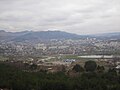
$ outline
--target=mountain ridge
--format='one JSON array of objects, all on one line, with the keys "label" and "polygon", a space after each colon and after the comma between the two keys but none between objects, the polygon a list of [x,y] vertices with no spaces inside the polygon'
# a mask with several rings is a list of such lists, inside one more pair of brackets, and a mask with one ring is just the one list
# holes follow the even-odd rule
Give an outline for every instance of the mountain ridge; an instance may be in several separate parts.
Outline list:
[{"label": "mountain ridge", "polygon": [[20,42],[28,40],[28,41],[35,40],[41,40],[42,38],[42,40],[57,39],[77,39],[81,38],[81,36],[76,34],[69,33],[61,31],[29,31],[15,32],[7,32],[2,30],[1,32],[0,30],[1,34],[0,32],[0,37],[2,37],[0,40],[2,40],[2,38],[4,39],[3,40],[19,42],[20,40]]},{"label": "mountain ridge", "polygon": [[66,32],[62,31],[57,31],[59,30],[55,31],[49,31],[51,30],[47,31],[29,31],[13,32],[7,32],[4,30],[0,30],[0,41],[9,41],[20,42],[24,41],[28,40],[26,41],[43,40],[58,39],[79,39],[90,38],[105,39],[120,39],[120,32],[114,33],[116,32],[111,33],[107,33],[92,35],[80,35]]}]

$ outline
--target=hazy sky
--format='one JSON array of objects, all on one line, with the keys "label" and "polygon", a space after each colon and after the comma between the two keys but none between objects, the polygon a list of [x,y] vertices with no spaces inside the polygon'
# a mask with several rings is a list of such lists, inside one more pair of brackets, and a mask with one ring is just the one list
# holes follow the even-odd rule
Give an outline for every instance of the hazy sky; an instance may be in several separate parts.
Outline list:
[{"label": "hazy sky", "polygon": [[0,0],[0,29],[10,31],[16,31],[33,30],[37,31],[50,30],[59,30],[76,33],[79,34],[90,34],[97,33],[112,32],[116,32],[120,31],[120,0]]}]

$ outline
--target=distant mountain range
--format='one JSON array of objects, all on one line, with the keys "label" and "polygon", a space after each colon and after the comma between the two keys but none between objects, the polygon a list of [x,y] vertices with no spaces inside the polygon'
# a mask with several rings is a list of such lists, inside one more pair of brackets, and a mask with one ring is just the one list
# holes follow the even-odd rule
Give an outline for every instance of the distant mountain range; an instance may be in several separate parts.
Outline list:
[{"label": "distant mountain range", "polygon": [[100,39],[119,39],[120,41],[120,32],[114,32],[112,33],[104,33],[95,35],[91,35],[93,36]]},{"label": "distant mountain range", "polygon": [[19,42],[28,41],[32,41],[43,40],[58,39],[79,39],[84,37],[86,36],[82,36],[70,33],[59,31],[37,31],[39,32],[29,31],[16,32],[12,33],[14,32],[7,32],[3,30],[0,30],[0,41],[7,41],[5,42],[10,41]]},{"label": "distant mountain range", "polygon": [[89,38],[87,37],[91,38],[106,39],[120,39],[120,32],[118,33],[107,33],[103,34],[91,35],[79,35],[65,32],[61,31],[36,31],[38,32],[33,31],[29,31],[15,32],[7,32],[3,30],[0,30],[0,42],[5,42],[12,41],[16,42],[31,41],[43,40],[58,39],[80,39]]}]

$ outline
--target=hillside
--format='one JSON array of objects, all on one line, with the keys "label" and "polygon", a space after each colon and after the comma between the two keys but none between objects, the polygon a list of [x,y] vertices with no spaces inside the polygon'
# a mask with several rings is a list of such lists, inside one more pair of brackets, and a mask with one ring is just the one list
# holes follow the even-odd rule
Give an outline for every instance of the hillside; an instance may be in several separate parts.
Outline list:
[{"label": "hillside", "polygon": [[81,39],[89,37],[90,38],[105,39],[120,39],[120,33],[106,33],[94,35],[79,35],[71,33],[60,31],[35,31],[37,32],[33,31],[29,31],[15,32],[7,32],[3,30],[0,30],[0,42],[7,42],[11,41],[15,42],[19,42],[30,41],[28,42],[37,41],[44,40],[59,39],[59,40],[66,39]]},{"label": "hillside", "polygon": [[0,31],[1,32],[0,35],[1,38],[0,39],[2,41],[12,41],[17,42],[15,41],[19,42],[17,41],[21,42],[24,41],[28,40],[26,41],[39,40],[43,40],[58,39],[77,39],[85,37],[86,36],[83,36],[75,34],[65,32],[59,31],[40,31],[36,32],[30,31],[16,32],[15,33],[11,32],[6,32],[2,30],[3,31]]},{"label": "hillside", "polygon": [[114,39],[118,40],[119,39],[120,41],[120,32],[115,32],[111,33],[105,33],[101,34],[91,35],[99,39]]}]

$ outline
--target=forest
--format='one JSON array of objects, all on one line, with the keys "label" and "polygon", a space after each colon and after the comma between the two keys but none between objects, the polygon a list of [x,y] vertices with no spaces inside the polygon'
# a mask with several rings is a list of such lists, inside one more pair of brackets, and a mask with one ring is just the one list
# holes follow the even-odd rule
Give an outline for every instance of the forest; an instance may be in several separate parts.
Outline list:
[{"label": "forest", "polygon": [[109,69],[108,71],[104,71],[104,67],[102,66],[97,66],[95,62],[89,61],[88,63],[87,61],[84,67],[82,67],[79,65],[75,65],[72,70],[77,73],[78,73],[77,76],[73,77],[71,77],[68,73],[64,72],[50,73],[45,72],[47,71],[31,72],[26,72],[22,70],[8,65],[4,63],[0,63],[0,90],[120,90],[120,76],[119,72],[118,72],[114,69]]}]

